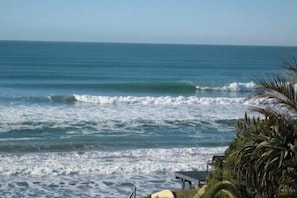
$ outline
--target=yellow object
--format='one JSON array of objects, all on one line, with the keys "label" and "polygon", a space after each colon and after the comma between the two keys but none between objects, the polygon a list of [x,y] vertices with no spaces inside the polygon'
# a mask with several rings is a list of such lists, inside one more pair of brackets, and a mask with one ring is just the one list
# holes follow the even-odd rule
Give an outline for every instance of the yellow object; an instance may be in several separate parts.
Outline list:
[{"label": "yellow object", "polygon": [[152,198],[174,198],[174,194],[169,190],[163,190],[152,194],[151,197]]},{"label": "yellow object", "polygon": [[198,190],[197,194],[193,197],[196,198],[201,198],[202,197],[204,193],[206,188],[207,188],[207,185],[204,185]]}]

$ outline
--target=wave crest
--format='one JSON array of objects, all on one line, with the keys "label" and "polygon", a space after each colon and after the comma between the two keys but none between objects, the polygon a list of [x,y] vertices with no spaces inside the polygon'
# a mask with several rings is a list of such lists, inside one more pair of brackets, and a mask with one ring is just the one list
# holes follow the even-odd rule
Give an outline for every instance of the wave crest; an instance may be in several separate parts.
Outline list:
[{"label": "wave crest", "polygon": [[243,83],[239,82],[234,82],[229,84],[222,87],[201,87],[199,86],[195,87],[199,90],[208,91],[214,91],[231,92],[253,92],[257,87],[256,83],[252,82]]},{"label": "wave crest", "polygon": [[216,98],[206,97],[198,97],[194,96],[186,97],[182,96],[176,97],[165,96],[155,97],[148,96],[144,97],[124,96],[103,96],[81,95],[76,95],[75,93],[74,97],[76,101],[81,102],[97,104],[139,104],[146,105],[151,104],[166,105],[170,105],[193,104],[210,105],[217,104],[243,104],[245,99],[243,98],[234,98],[220,97]]}]

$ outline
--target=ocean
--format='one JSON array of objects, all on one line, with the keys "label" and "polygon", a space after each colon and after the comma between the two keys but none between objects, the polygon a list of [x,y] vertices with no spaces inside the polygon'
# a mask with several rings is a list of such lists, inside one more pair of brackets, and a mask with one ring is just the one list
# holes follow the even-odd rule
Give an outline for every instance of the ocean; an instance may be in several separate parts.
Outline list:
[{"label": "ocean", "polygon": [[245,112],[249,112],[249,105],[257,105],[260,101],[246,101],[247,97],[255,92],[257,88],[256,77],[283,72],[279,66],[283,59],[289,58],[297,52],[297,47],[189,45],[99,43],[10,41],[0,41],[0,197],[127,197],[135,185],[137,190],[137,196],[142,197],[150,193],[164,189],[177,189],[182,186],[173,176],[174,171],[201,170],[206,169],[206,162],[215,154],[223,153],[235,136],[237,120],[243,118]]}]

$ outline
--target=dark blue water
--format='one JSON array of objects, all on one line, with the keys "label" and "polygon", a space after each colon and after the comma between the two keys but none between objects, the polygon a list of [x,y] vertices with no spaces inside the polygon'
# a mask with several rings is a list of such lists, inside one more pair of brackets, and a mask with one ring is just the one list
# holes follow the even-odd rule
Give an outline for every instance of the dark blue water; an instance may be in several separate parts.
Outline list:
[{"label": "dark blue water", "polygon": [[170,175],[177,170],[205,169],[205,163],[212,154],[222,152],[234,137],[236,120],[243,117],[250,104],[243,99],[255,91],[257,87],[255,79],[258,75],[281,72],[280,66],[281,60],[292,56],[297,48],[287,47],[223,46],[191,45],[122,44],[106,43],[29,42],[14,41],[0,41],[0,151],[1,155],[0,168],[0,197],[17,197],[22,194],[26,197],[87,197],[91,196],[104,197],[113,197],[129,193],[134,184],[138,187],[140,194],[145,194],[161,188],[173,188],[179,185]]}]

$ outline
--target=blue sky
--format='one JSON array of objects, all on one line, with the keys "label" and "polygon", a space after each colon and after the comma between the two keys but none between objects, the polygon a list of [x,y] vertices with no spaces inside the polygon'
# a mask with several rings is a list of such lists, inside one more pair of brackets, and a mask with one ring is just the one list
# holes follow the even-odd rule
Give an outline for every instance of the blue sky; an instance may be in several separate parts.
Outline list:
[{"label": "blue sky", "polygon": [[158,43],[206,44],[251,45],[282,45],[297,46],[297,0],[0,0],[0,40],[31,40],[54,41],[76,41],[101,42]]}]

